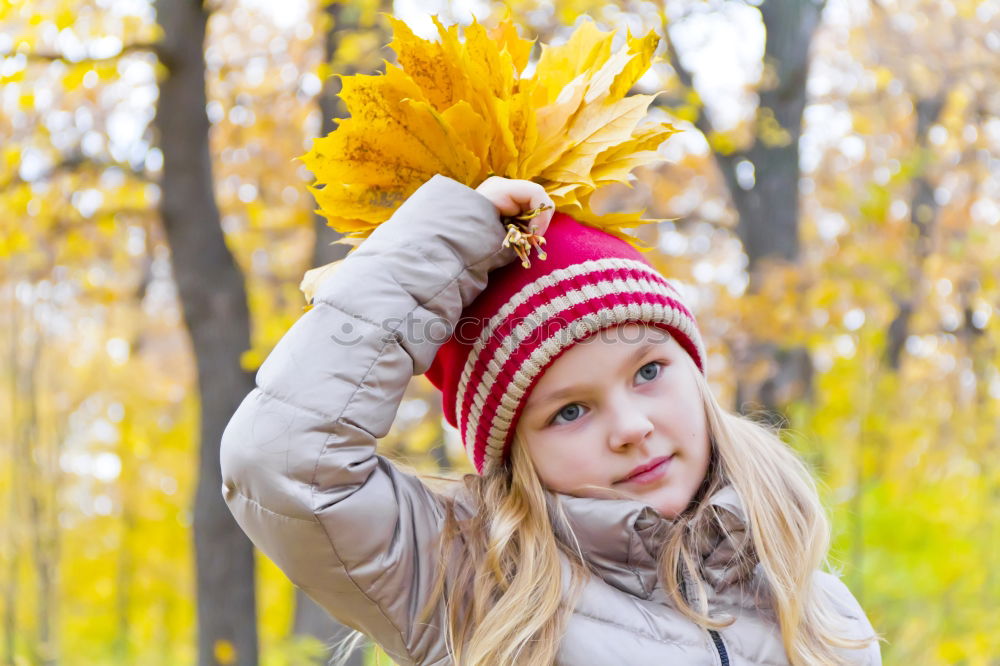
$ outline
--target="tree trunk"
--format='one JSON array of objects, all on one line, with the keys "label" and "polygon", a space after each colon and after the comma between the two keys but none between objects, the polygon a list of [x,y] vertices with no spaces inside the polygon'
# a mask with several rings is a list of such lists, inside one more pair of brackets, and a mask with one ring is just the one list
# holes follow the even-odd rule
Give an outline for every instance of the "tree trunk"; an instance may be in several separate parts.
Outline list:
[{"label": "tree trunk", "polygon": [[[910,293],[894,295],[897,306],[897,313],[888,329],[885,358],[892,371],[898,371],[906,340],[909,336],[910,320],[926,287],[923,274],[925,262],[931,251],[933,229],[936,223],[939,207],[934,198],[934,188],[925,171],[925,163],[914,179],[910,208],[911,223],[917,231],[913,249],[913,259],[908,268]],[[915,100],[914,106],[916,110],[915,145],[920,152],[929,150],[928,132],[940,116],[947,98],[947,91],[942,91],[935,95]]]},{"label": "tree trunk", "polygon": [[158,55],[167,71],[160,84],[156,121],[163,158],[160,210],[171,250],[173,271],[196,360],[201,409],[199,470],[194,511],[194,533],[197,574],[198,663],[203,666],[218,663],[217,656],[230,663],[250,666],[258,663],[254,583],[254,561],[251,543],[236,523],[221,497],[219,446],[224,427],[244,396],[253,388],[252,376],[241,369],[238,356],[249,347],[249,316],[241,273],[225,244],[214,194],[208,135],[203,49],[208,13],[198,0],[157,0],[157,19],[164,32]]},{"label": "tree trunk", "polygon": [[19,350],[18,346],[19,308],[15,293],[15,280],[9,280],[10,293],[8,305],[9,329],[9,344],[6,357],[9,401],[7,427],[10,449],[7,514],[5,518],[5,534],[7,558],[4,563],[6,576],[3,585],[4,616],[3,623],[3,666],[15,666],[15,642],[17,634],[17,617],[20,592],[18,585],[18,574],[20,567],[20,540],[18,536],[18,499],[22,494],[20,486],[23,475],[19,473],[19,441],[18,422],[19,414],[18,401],[19,389],[17,373]]},{"label": "tree trunk", "polygon": [[[759,284],[765,259],[796,262],[799,256],[799,189],[800,168],[798,146],[802,128],[802,115],[805,108],[810,46],[826,0],[768,0],[759,6],[766,32],[764,82],[759,90],[756,139],[751,146],[730,154],[715,152],[714,156],[738,214],[737,231],[748,257],[749,289],[753,293]],[[762,409],[769,420],[776,424],[783,422],[782,407],[795,399],[811,395],[812,365],[806,349],[782,349],[770,342],[751,341],[734,359],[738,378],[736,407],[742,411]],[[672,44],[668,44],[672,64],[682,83],[693,90],[693,77],[683,66]],[[770,367],[764,379],[751,384],[744,380],[747,370],[763,363]],[[714,131],[711,121],[703,112],[695,124],[707,137]]]},{"label": "tree trunk", "polygon": [[[55,510],[48,496],[55,496],[50,460],[42,440],[42,426],[39,414],[39,377],[41,372],[44,340],[40,327],[33,323],[31,350],[22,368],[20,395],[25,404],[24,418],[21,423],[22,449],[24,456],[27,510],[26,521],[31,543],[31,559],[35,571],[36,589],[37,663],[41,666],[52,666],[57,663],[58,649],[53,627],[56,616],[55,579],[56,574],[54,514]],[[32,322],[38,322],[36,311],[37,300],[32,300]]]},{"label": "tree trunk", "polygon": [[802,129],[802,116],[806,103],[806,87],[809,65],[809,50],[813,35],[819,24],[824,2],[813,0],[769,0],[761,4],[760,9],[766,31],[765,68],[773,69],[776,81],[773,86],[763,86],[759,91],[758,122],[760,127],[772,117],[787,135],[778,141],[757,140],[741,157],[754,166],[755,182],[750,188],[741,187],[736,177],[736,162],[724,159],[720,165],[739,213],[739,232],[748,256],[751,275],[761,259],[770,258],[797,261],[799,254],[799,197],[798,182],[800,174],[798,145]]},{"label": "tree trunk", "polygon": [[[759,6],[766,31],[765,68],[774,70],[775,85],[759,90],[758,139],[740,158],[720,160],[720,166],[739,214],[738,230],[748,257],[751,290],[755,290],[759,282],[762,259],[775,259],[792,262],[799,259],[799,150],[809,65],[809,48],[820,19],[824,2],[815,0],[769,0]],[[812,365],[808,350],[803,348],[783,349],[772,343],[757,342],[749,346],[747,357],[739,364],[749,368],[763,360],[771,369],[763,381],[753,384],[740,380],[737,389],[737,407],[763,408],[773,424],[784,424],[783,407],[795,399],[810,396],[812,392]],[[773,119],[785,134],[779,142],[760,139],[762,126]],[[736,171],[741,158],[754,166],[754,185],[740,184]]]}]

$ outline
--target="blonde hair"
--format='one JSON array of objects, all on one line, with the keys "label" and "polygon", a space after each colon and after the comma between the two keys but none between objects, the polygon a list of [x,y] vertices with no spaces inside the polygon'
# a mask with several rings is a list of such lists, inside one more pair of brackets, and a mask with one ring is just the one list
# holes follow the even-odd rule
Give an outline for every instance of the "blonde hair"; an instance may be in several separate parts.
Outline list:
[{"label": "blonde hair", "polygon": [[[462,479],[475,513],[463,515],[459,504],[449,496],[442,496],[446,506],[438,582],[426,609],[428,615],[443,603],[447,643],[455,663],[466,665],[551,664],[555,659],[563,629],[588,570],[567,522],[552,495],[543,488],[524,445],[516,437],[507,463],[480,476],[469,474]],[[799,457],[770,428],[721,408],[701,372],[694,371],[706,412],[713,457],[706,478],[690,506],[676,518],[664,542],[659,564],[660,578],[678,611],[708,630],[731,625],[733,618],[709,615],[707,584],[702,574],[698,540],[706,524],[725,530],[723,519],[706,499],[730,484],[745,507],[750,541],[738,556],[753,557],[759,562],[790,663],[829,666],[843,661],[836,648],[861,649],[877,638],[847,639],[843,620],[814,582],[814,573],[825,564],[829,543],[829,526],[811,474]],[[568,588],[563,590],[563,566],[568,567]]]},{"label": "blonde hair", "polygon": [[[456,664],[501,665],[522,663],[545,664],[554,662],[566,616],[563,600],[564,562],[569,566],[567,598],[572,599],[587,574],[580,551],[567,545],[571,531],[556,501],[544,490],[524,446],[514,446],[506,464],[487,471],[481,476],[470,474],[462,478],[475,508],[475,513],[459,519],[460,510],[454,498],[444,497],[446,508],[437,586],[426,609],[430,613],[438,600],[444,603],[448,648]],[[553,538],[557,532],[565,538]]]},{"label": "blonde hair", "polygon": [[[798,455],[781,440],[777,432],[744,416],[728,412],[719,405],[701,372],[696,372],[697,383],[705,407],[713,460],[699,495],[702,500],[712,496],[727,484],[732,486],[743,503],[750,540],[749,553],[761,567],[771,605],[779,625],[785,650],[791,664],[832,665],[845,661],[836,648],[862,649],[878,638],[873,635],[859,640],[846,637],[845,621],[815,584],[815,573],[826,565],[831,530],[811,473]],[[699,565],[696,527],[710,521],[725,529],[716,508],[705,502],[696,502],[676,519],[665,544],[660,563],[660,577],[679,611],[705,628],[718,629],[733,623],[731,618],[713,618],[708,614],[706,584]]]}]

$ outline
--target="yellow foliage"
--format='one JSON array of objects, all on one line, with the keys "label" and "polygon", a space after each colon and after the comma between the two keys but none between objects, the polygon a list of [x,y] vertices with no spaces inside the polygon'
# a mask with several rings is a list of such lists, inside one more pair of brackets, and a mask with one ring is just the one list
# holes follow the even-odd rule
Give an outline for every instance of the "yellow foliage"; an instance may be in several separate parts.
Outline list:
[{"label": "yellow foliage", "polygon": [[874,69],[875,81],[878,90],[884,90],[894,78],[893,71],[887,67],[878,67]]},{"label": "yellow foliage", "polygon": [[17,168],[21,161],[21,150],[19,146],[5,146],[0,153],[0,162],[2,162],[3,168],[6,171],[12,170]]},{"label": "yellow foliage", "polygon": [[788,145],[791,141],[791,135],[776,119],[772,110],[768,108],[761,108],[758,112],[756,129],[758,138],[768,147],[780,147]]},{"label": "yellow foliage", "polygon": [[627,181],[633,168],[661,160],[656,147],[676,131],[669,123],[643,124],[652,95],[628,95],[629,90],[650,65],[659,38],[652,32],[642,38],[628,35],[622,48],[612,51],[613,32],[603,32],[590,21],[583,22],[563,46],[543,45],[533,76],[521,78],[534,43],[519,37],[513,23],[506,19],[491,33],[476,21],[466,28],[463,41],[456,26],[445,27],[435,18],[439,42],[418,38],[402,20],[391,19],[395,35],[390,45],[396,52],[400,66],[387,65],[385,74],[344,76],[341,96],[351,116],[327,136],[316,140],[302,159],[317,177],[313,191],[321,212],[335,230],[363,239],[425,181],[438,172],[474,188],[490,175],[534,180],[546,188],[558,209],[628,239],[622,230],[642,223],[641,212],[598,217],[589,208],[590,195],[602,185]]},{"label": "yellow foliage", "polygon": [[27,234],[19,229],[14,228],[5,233],[0,236],[0,258],[6,259],[13,255],[27,250],[31,245],[31,241]]},{"label": "yellow foliage", "polygon": [[79,90],[83,85],[83,80],[86,74],[93,69],[93,65],[85,62],[71,65],[62,79],[62,87],[66,90]]},{"label": "yellow foliage", "polygon": [[731,132],[725,132],[713,131],[707,137],[708,142],[713,151],[725,155],[730,155],[738,149],[738,146],[734,136]]},{"label": "yellow foliage", "polygon": [[257,370],[266,358],[266,352],[256,348],[252,348],[243,351],[240,356],[239,362],[242,369],[246,372],[253,372]]},{"label": "yellow foliage", "polygon": [[68,7],[65,7],[56,13],[55,19],[56,27],[60,30],[70,27],[74,25],[76,16],[74,11]]},{"label": "yellow foliage", "polygon": [[421,422],[410,431],[407,436],[407,447],[412,453],[425,454],[429,452],[433,445],[437,443],[440,432],[440,425],[433,420],[428,419]]},{"label": "yellow foliage", "polygon": [[341,42],[334,57],[335,62],[340,63],[353,63],[361,61],[367,53],[377,50],[378,46],[376,41],[377,37],[375,34],[364,32],[349,33],[343,37]]},{"label": "yellow foliage", "polygon": [[235,647],[229,640],[220,639],[215,642],[213,651],[213,655],[217,663],[224,665],[233,664],[236,660],[237,652]]},{"label": "yellow foliage", "polygon": [[0,74],[0,84],[15,83],[23,81],[25,77],[25,69],[17,69],[8,74]]}]

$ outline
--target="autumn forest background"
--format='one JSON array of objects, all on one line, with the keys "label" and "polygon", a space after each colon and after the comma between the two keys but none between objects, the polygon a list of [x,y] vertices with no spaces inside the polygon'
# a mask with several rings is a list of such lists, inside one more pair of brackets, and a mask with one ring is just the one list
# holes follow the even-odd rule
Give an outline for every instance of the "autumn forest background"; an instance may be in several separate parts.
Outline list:
[{"label": "autumn forest background", "polygon": [[[1000,664],[1000,135],[1000,0],[775,0],[557,1],[328,0],[3,0],[0,20],[0,664],[48,664],[323,664],[339,631],[238,530],[221,498],[218,447],[224,424],[253,384],[253,371],[306,305],[297,287],[305,270],[341,257],[346,248],[313,212],[310,174],[297,158],[342,115],[335,74],[373,73],[392,55],[385,11],[429,38],[433,13],[445,23],[493,22],[509,9],[525,37],[557,43],[587,16],[603,27],[660,32],[660,58],[637,88],[660,93],[651,112],[684,130],[661,146],[664,164],[638,170],[633,188],[612,187],[600,195],[601,210],[642,208],[666,221],[640,230],[658,267],[681,286],[693,306],[710,351],[709,377],[723,404],[784,426],[786,439],[813,464],[835,527],[832,560],[881,633],[886,664]],[[454,432],[442,428],[438,396],[421,377],[413,382],[383,451],[429,470],[466,469]]]}]

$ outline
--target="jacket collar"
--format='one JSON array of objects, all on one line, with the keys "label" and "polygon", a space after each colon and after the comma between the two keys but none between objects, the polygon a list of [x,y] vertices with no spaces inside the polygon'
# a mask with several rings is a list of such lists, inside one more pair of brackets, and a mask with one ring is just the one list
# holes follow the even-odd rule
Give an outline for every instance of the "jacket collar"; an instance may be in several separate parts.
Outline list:
[{"label": "jacket collar", "polygon": [[[557,498],[585,559],[596,573],[610,585],[644,599],[651,597],[658,584],[657,562],[662,545],[674,523],[643,503],[631,500],[585,498],[559,494]],[[717,593],[752,576],[757,560],[752,551],[744,505],[733,487],[726,485],[707,500],[716,510],[704,513],[705,518],[693,526],[696,533],[696,543],[701,556],[702,576]]]}]

